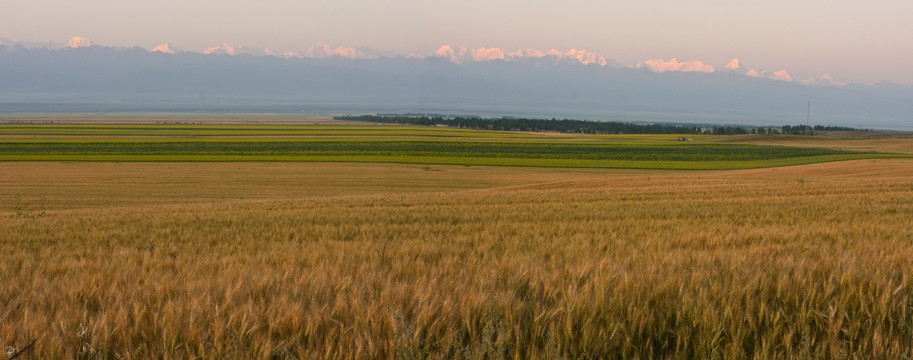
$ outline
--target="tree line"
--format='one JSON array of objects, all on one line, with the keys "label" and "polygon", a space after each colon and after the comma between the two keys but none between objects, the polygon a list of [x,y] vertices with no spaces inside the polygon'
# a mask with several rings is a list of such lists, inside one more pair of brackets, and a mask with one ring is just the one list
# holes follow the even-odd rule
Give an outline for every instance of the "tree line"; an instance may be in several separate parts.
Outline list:
[{"label": "tree line", "polygon": [[369,122],[391,124],[401,124],[451,127],[484,130],[547,132],[577,133],[588,134],[702,134],[702,128],[696,127],[662,124],[642,124],[563,119],[495,118],[468,117],[418,116],[390,116],[364,115],[362,116],[335,116],[334,119],[341,120]]},{"label": "tree line", "polygon": [[709,128],[667,124],[641,124],[624,122],[576,120],[570,119],[538,119],[505,117],[499,118],[484,118],[477,116],[457,116],[453,117],[437,115],[428,116],[412,115],[378,114],[380,115],[334,116],[334,120],[340,120],[392,124],[435,126],[484,130],[575,133],[588,134],[690,134],[721,135],[758,134],[812,134],[814,130],[839,130],[850,131],[856,129],[845,127],[816,125],[812,130],[803,125],[785,125],[778,129],[769,127],[755,127],[721,126]]}]

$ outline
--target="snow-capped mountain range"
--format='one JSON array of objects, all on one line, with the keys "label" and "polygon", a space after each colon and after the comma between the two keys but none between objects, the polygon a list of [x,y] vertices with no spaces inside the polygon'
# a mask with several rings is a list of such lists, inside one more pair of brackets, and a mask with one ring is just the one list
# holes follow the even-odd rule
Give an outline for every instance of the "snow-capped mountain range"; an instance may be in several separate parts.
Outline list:
[{"label": "snow-capped mountain range", "polygon": [[[768,70],[742,67],[740,59],[734,58],[721,70],[699,60],[680,61],[676,58],[667,59],[650,59],[631,65],[625,65],[614,61],[600,53],[574,48],[567,50],[552,49],[545,51],[534,49],[517,49],[513,50],[495,47],[468,48],[455,45],[443,45],[429,55],[412,54],[404,55],[362,47],[337,47],[323,43],[318,43],[303,51],[275,51],[268,48],[261,49],[254,47],[224,43],[196,51],[187,51],[176,48],[167,42],[146,50],[166,54],[173,54],[181,52],[195,52],[207,55],[228,55],[273,56],[289,59],[293,58],[304,59],[373,59],[402,56],[413,58],[445,58],[456,64],[472,62],[505,61],[550,61],[554,63],[565,63],[620,68],[624,67],[647,70],[658,73],[673,72],[689,72],[712,73],[720,71],[736,73],[741,75],[816,86],[845,86],[845,82],[838,81],[826,72],[818,77],[796,78],[786,70]],[[0,45],[19,45],[29,48],[39,48],[58,49],[63,47],[74,48],[85,48],[99,45],[85,37],[73,36],[64,46],[49,41],[34,43],[18,43],[0,37]]]},{"label": "snow-capped mountain range", "polygon": [[103,47],[86,38],[75,37],[64,43],[42,42],[25,44],[0,38],[0,113],[18,112],[131,111],[299,112],[330,113],[418,112],[573,118],[621,121],[775,125],[804,123],[809,100],[815,124],[913,130],[913,87],[887,83],[870,84],[842,83],[827,74],[802,79],[786,70],[757,69],[736,58],[720,66],[696,60],[652,59],[629,65],[620,64],[599,53],[579,49],[555,50],[479,48],[445,45],[426,55],[400,55],[368,48],[338,47],[320,43],[298,52],[284,52],[222,43],[199,51],[186,51],[167,43],[148,48]]}]

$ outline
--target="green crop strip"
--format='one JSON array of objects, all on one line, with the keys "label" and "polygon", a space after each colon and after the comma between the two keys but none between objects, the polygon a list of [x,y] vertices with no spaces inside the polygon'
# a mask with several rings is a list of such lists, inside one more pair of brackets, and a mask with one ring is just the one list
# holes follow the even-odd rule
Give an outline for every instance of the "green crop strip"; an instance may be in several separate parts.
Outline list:
[{"label": "green crop strip", "polygon": [[748,161],[841,154],[849,152],[825,149],[725,144],[699,144],[677,145],[642,144],[521,142],[409,141],[346,140],[342,141],[284,141],[256,142],[252,141],[158,142],[58,142],[0,143],[0,152],[5,156],[30,155],[103,155],[216,156],[226,155],[235,156],[344,156],[375,157],[398,156],[429,157],[517,158],[596,160],[659,161]]},{"label": "green crop strip", "polygon": [[635,142],[546,142],[451,141],[355,139],[308,141],[227,141],[223,140],[189,141],[111,141],[90,141],[80,139],[76,141],[26,141],[20,140],[0,143],[0,160],[119,161],[345,161],[491,165],[595,167],[713,169],[760,167],[887,156],[882,154],[858,153],[826,149],[705,143],[675,144],[639,141]]},{"label": "green crop strip", "polygon": [[749,145],[732,143],[678,142],[675,135],[552,135],[409,126],[248,125],[120,124],[1,124],[0,129],[0,161],[304,161],[371,162],[519,166],[678,169],[734,169],[779,166],[865,158],[910,157],[905,155],[855,152],[819,148]]},{"label": "green crop strip", "polygon": [[197,125],[173,124],[106,124],[102,125],[90,124],[0,124],[0,135],[51,136],[112,136],[145,137],[253,137],[271,136],[282,137],[359,136],[399,137],[406,136],[474,138],[541,138],[547,135],[531,133],[518,133],[468,130],[464,129],[390,125],[380,126],[361,126],[357,125],[337,126],[313,125],[221,125],[217,124]]}]

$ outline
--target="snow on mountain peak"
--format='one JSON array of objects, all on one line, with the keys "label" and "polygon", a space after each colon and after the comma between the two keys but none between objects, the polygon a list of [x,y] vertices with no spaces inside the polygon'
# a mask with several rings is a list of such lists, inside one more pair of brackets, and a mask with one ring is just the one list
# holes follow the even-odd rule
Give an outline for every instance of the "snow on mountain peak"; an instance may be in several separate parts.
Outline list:
[{"label": "snow on mountain peak", "polygon": [[[471,48],[455,45],[444,45],[434,51],[431,57],[446,59],[456,64],[497,61],[513,62],[517,61],[532,60],[539,62],[556,63],[560,62],[587,65],[622,67],[626,65],[613,62],[600,53],[574,48],[564,51],[553,49],[545,51],[530,48],[513,50],[497,47],[485,47]],[[396,54],[363,47],[336,47],[321,42],[311,46],[306,52],[294,51],[278,51],[242,46],[235,46],[225,43],[202,50],[203,54],[270,56],[288,59],[293,58],[329,59],[333,58],[356,59],[372,59],[397,56]],[[794,82],[812,86],[843,86],[848,83],[835,80],[829,73],[816,77],[795,77],[786,70],[770,71],[744,66],[739,58],[733,58],[722,68],[725,72],[746,76],[786,82]],[[713,66],[698,60],[680,61],[674,57],[669,60],[661,59],[650,59],[626,67],[647,70],[658,73],[671,72],[693,72],[714,73],[717,69]],[[48,41],[37,43],[15,42],[4,38],[0,40],[1,45],[22,44],[27,47],[57,49],[61,46]],[[97,45],[86,38],[74,36],[64,45],[68,48],[83,48]],[[180,51],[168,43],[163,43],[152,48],[149,52],[156,52],[164,54],[174,54]],[[427,57],[420,54],[412,53],[403,57],[420,59]]]},{"label": "snow on mountain peak", "polygon": [[[539,51],[535,49],[526,49],[526,56],[529,57],[533,57],[537,58],[546,56],[547,55],[543,52]],[[522,56],[522,52],[523,51],[517,50],[521,52],[521,56]]]},{"label": "snow on mountain peak", "polygon": [[745,75],[749,77],[763,78],[787,82],[792,82],[793,80],[792,76],[785,70],[781,70],[770,73],[764,70],[759,71],[752,68],[747,71]]},{"label": "snow on mountain peak", "polygon": [[304,57],[300,54],[296,52],[292,51],[287,51],[282,54],[283,59],[284,58],[301,58]]},{"label": "snow on mountain peak", "polygon": [[472,59],[476,61],[482,61],[505,60],[505,55],[504,50],[500,48],[483,48],[472,49],[471,52]]},{"label": "snow on mountain peak", "polygon": [[819,84],[824,85],[839,86],[843,86],[847,84],[846,82],[838,81],[833,78],[829,73],[825,73],[825,74],[818,78]]},{"label": "snow on mountain peak", "polygon": [[699,72],[712,73],[716,70],[712,66],[704,63],[698,60],[693,60],[681,62],[674,57],[667,61],[664,59],[650,59],[634,65],[634,68],[641,69],[647,69],[653,72],[659,73],[668,72]]},{"label": "snow on mountain peak", "polygon": [[773,73],[770,77],[771,79],[783,81],[788,82],[792,82],[793,80],[792,76],[785,70],[781,70]]},{"label": "snow on mountain peak", "polygon": [[434,52],[434,57],[441,57],[449,59],[452,63],[460,63],[464,61],[468,52],[467,48],[460,46],[455,47],[450,45],[444,45]]},{"label": "snow on mountain peak", "polygon": [[233,55],[237,54],[236,48],[226,43],[219,44],[220,45],[203,50],[203,54],[209,55],[212,54],[222,54]]},{"label": "snow on mountain peak", "polygon": [[150,52],[160,52],[166,54],[174,54],[175,52],[168,43],[163,43],[153,48]]},{"label": "snow on mountain peak", "polygon": [[607,66],[607,61],[604,55],[594,52],[590,52],[573,48],[563,54],[554,50],[549,51],[549,55],[554,55],[560,58],[570,58],[577,59],[581,63],[585,65],[594,64],[601,66]]},{"label": "snow on mountain peak", "polygon": [[76,36],[74,36],[68,41],[69,42],[65,45],[70,48],[79,48],[90,47],[94,45],[89,39],[84,38]]},{"label": "snow on mountain peak", "polygon": [[833,78],[829,73],[825,73],[825,74],[817,78],[811,77],[805,80],[799,80],[799,82],[806,85],[817,86],[835,86],[839,87],[847,84],[844,82],[838,81]]},{"label": "snow on mountain peak", "polygon": [[493,47],[483,47],[471,49],[461,46],[444,45],[434,52],[434,57],[445,58],[457,64],[469,61],[481,62],[499,60],[517,60],[530,58],[534,59],[538,58],[542,58],[550,56],[560,60],[567,59],[574,60],[584,65],[595,64],[601,66],[606,66],[608,62],[604,55],[599,53],[586,51],[573,48],[567,51],[561,51],[554,49],[544,52],[535,49],[517,50],[510,51],[503,48]]},{"label": "snow on mountain peak", "polygon": [[327,58],[338,57],[352,59],[359,59],[370,58],[372,57],[360,50],[352,47],[334,47],[324,43],[318,43],[311,47],[305,52],[304,57],[313,58]]}]

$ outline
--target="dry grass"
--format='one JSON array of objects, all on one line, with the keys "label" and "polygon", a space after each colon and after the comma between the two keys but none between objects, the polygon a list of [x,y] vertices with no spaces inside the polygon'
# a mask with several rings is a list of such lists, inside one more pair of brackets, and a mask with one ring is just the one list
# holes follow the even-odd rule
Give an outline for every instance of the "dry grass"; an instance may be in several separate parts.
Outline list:
[{"label": "dry grass", "polygon": [[0,162],[0,211],[13,211],[17,203],[30,211],[133,206],[250,200],[274,200],[334,196],[352,196],[382,193],[386,194],[443,192],[549,182],[602,178],[608,175],[648,173],[644,171],[613,170],[510,168],[489,167],[346,163],[132,163],[30,162]]},{"label": "dry grass", "polygon": [[878,152],[908,154],[913,154],[913,135],[906,133],[851,132],[819,132],[817,136],[773,135],[749,135],[708,137],[704,140],[723,142],[731,142],[756,145],[767,145],[824,148],[864,152]]},{"label": "dry grass", "polygon": [[[555,358],[896,358],[913,356],[913,160],[874,160],[728,172],[569,171],[544,169],[337,164],[129,164],[3,163],[0,177],[3,206],[0,221],[0,346],[16,348],[37,339],[31,356],[53,358]],[[47,210],[34,209],[39,198],[46,198]],[[8,202],[18,194],[26,209]]]}]

